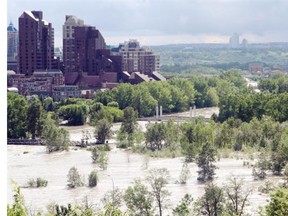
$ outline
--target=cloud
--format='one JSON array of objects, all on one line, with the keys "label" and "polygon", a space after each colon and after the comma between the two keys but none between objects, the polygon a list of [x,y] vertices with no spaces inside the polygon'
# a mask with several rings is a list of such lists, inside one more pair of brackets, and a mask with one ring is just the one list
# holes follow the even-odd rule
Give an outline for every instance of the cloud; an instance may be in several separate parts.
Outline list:
[{"label": "cloud", "polygon": [[86,24],[96,26],[103,34],[106,40],[110,38],[132,37],[145,37],[156,40],[162,37],[170,38],[173,34],[174,39],[178,41],[182,39],[184,44],[187,37],[181,37],[188,34],[190,38],[198,38],[199,42],[204,40],[200,36],[208,35],[226,37],[236,32],[243,34],[259,36],[263,40],[281,40],[288,41],[288,1],[286,0],[63,0],[59,1],[53,0],[8,0],[8,20],[12,19],[12,21],[17,23],[18,18],[24,10],[42,10],[45,19],[53,24],[55,31],[55,35],[62,36],[62,26],[64,22],[65,15],[72,14],[84,20]]}]

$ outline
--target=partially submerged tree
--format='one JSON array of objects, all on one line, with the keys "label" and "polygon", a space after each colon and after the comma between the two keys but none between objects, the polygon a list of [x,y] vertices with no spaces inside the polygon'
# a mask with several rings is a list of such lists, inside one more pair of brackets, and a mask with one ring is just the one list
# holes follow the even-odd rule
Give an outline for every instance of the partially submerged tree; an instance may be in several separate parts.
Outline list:
[{"label": "partially submerged tree", "polygon": [[197,158],[196,157],[196,162],[199,168],[198,172],[198,176],[197,180],[204,182],[208,181],[213,180],[215,173],[216,166],[212,163],[216,161],[216,151],[214,147],[210,144],[209,143],[205,143],[202,147]]},{"label": "partially submerged tree", "polygon": [[97,147],[93,147],[91,150],[91,153],[92,163],[97,163],[99,157],[99,153],[97,149]]},{"label": "partially submerged tree", "polygon": [[131,215],[138,216],[150,216],[154,215],[153,200],[153,198],[149,192],[146,186],[138,179],[139,180],[135,180],[133,185],[128,187],[125,192],[124,197],[125,202],[127,207],[131,213]]},{"label": "partially submerged tree", "polygon": [[203,215],[214,216],[221,215],[225,212],[224,207],[225,200],[224,195],[223,189],[217,186],[212,183],[210,183],[205,187],[205,191],[203,196],[198,199],[195,204],[195,210],[199,215]]},{"label": "partially submerged tree", "polygon": [[88,179],[88,183],[89,187],[93,187],[97,186],[98,181],[98,177],[97,172],[96,170],[93,170],[89,175]]},{"label": "partially submerged tree", "polygon": [[69,133],[66,129],[62,128],[58,128],[58,126],[56,126],[55,120],[52,119],[48,113],[45,123],[44,128],[42,135],[42,139],[43,139],[46,146],[47,152],[51,152],[64,150],[68,150],[71,143],[70,142]]},{"label": "partially submerged tree", "polygon": [[251,189],[245,190],[244,191],[243,184],[243,180],[233,176],[228,180],[228,184],[224,186],[226,195],[227,196],[226,211],[228,213],[231,215],[235,215],[240,216],[244,215],[244,210],[245,208],[248,204],[248,197],[251,193]]},{"label": "partially submerged tree", "polygon": [[168,183],[169,175],[169,171],[165,168],[155,168],[150,170],[149,169],[149,173],[146,179],[152,189],[151,194],[154,198],[156,202],[159,212],[159,216],[161,216],[163,215],[163,211],[166,207],[166,204],[170,195],[169,191],[166,189],[165,188]]},{"label": "partially submerged tree", "polygon": [[84,184],[81,179],[81,177],[76,167],[71,167],[69,171],[67,177],[68,179],[67,180],[68,184],[66,185],[70,188],[73,188],[83,186]]},{"label": "partially submerged tree", "polygon": [[96,125],[94,135],[95,133],[95,137],[99,143],[104,144],[106,140],[107,139],[111,137],[113,133],[112,130],[112,123],[108,121],[108,120],[104,118],[104,119],[99,120]]}]

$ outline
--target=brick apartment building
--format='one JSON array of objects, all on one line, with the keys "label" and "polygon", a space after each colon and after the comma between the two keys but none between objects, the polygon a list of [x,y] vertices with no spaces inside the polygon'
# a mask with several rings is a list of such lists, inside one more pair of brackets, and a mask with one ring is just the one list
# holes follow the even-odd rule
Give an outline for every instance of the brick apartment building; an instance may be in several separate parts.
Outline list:
[{"label": "brick apartment building", "polygon": [[139,72],[146,75],[151,76],[153,71],[154,72],[160,72],[160,56],[156,54],[154,54],[152,50],[150,48],[146,47],[141,47],[139,42],[136,40],[129,40],[127,43],[127,41],[122,44],[119,45],[119,53],[122,57],[123,61],[122,62],[122,67],[123,71],[127,71],[130,75],[133,72]]},{"label": "brick apartment building", "polygon": [[18,69],[18,73],[27,75],[31,76],[35,70],[44,69],[58,69],[58,64],[56,59],[54,59],[54,30],[51,23],[49,23],[43,19],[43,15],[42,11],[26,11],[18,18],[19,24],[19,50]]}]

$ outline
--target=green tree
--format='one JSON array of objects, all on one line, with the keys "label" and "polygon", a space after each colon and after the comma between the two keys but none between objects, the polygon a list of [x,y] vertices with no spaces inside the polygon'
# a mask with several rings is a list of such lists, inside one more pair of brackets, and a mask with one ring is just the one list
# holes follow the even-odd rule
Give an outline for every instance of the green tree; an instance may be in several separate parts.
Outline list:
[{"label": "green tree", "polygon": [[[113,189],[108,191],[104,194],[104,196],[101,201],[104,205],[104,207],[110,209],[112,212],[119,208],[122,204],[123,195],[121,190],[118,187],[114,188],[114,181],[113,184]],[[111,215],[113,215],[112,213]]]},{"label": "green tree", "polygon": [[44,127],[42,135],[42,139],[44,140],[46,147],[47,152],[52,152],[57,151],[68,150],[71,143],[70,140],[69,136],[69,132],[65,129],[64,128],[60,128],[57,126],[56,125],[55,120],[54,120],[48,115],[44,125]]},{"label": "green tree", "polygon": [[44,119],[44,111],[41,103],[37,96],[35,96],[33,95],[29,100],[29,106],[27,112],[28,131],[31,133],[32,137],[32,139],[35,139],[36,136],[41,136],[42,131],[43,127]]},{"label": "green tree", "polygon": [[43,102],[43,106],[44,110],[46,110],[48,112],[55,111],[55,107],[53,99],[50,97],[48,97],[44,99]]},{"label": "green tree", "polygon": [[99,153],[97,149],[97,147],[93,147],[91,150],[91,155],[92,161],[93,163],[97,163],[99,157]]},{"label": "green tree", "polygon": [[99,143],[105,143],[106,139],[110,138],[112,135],[113,134],[112,129],[112,123],[110,122],[106,119],[102,119],[98,121],[95,128],[95,132],[94,133],[95,137]]},{"label": "green tree", "polygon": [[138,115],[137,111],[136,111],[131,107],[126,107],[124,110],[124,115],[123,122],[121,124],[121,129],[120,127],[121,132],[125,132],[129,134],[133,134],[137,129],[138,125],[137,120]]},{"label": "green tree", "polygon": [[166,189],[165,188],[168,183],[169,175],[169,171],[165,168],[156,168],[149,170],[149,173],[146,179],[152,189],[151,194],[154,198],[156,202],[158,208],[159,214],[159,216],[162,216],[163,214],[163,210],[165,209],[167,200],[170,195],[169,191]]},{"label": "green tree", "polygon": [[280,216],[284,216],[288,215],[288,189],[286,188],[279,188],[281,189],[277,189],[274,193],[271,194],[271,198],[269,203],[266,207],[266,215],[269,216],[276,216],[274,215]]},{"label": "green tree", "polygon": [[187,216],[191,215],[192,211],[191,206],[191,204],[193,200],[192,196],[189,194],[185,194],[185,195],[182,199],[180,203],[173,209],[173,215],[176,216]]},{"label": "green tree", "polygon": [[186,162],[184,162],[182,166],[182,167],[179,179],[179,183],[182,184],[186,184],[187,181],[190,176],[189,164]]},{"label": "green tree", "polygon": [[97,186],[98,180],[98,178],[97,171],[96,170],[92,171],[89,175],[88,179],[88,183],[89,187],[93,187]]},{"label": "green tree", "polygon": [[161,150],[164,147],[166,134],[166,128],[164,123],[163,122],[159,123],[155,122],[157,123],[151,123],[149,124],[145,133],[145,138],[146,148],[151,150],[153,151],[157,150]]},{"label": "green tree", "polygon": [[129,146],[130,147],[134,146],[137,137],[136,137],[138,132],[139,132],[137,120],[138,114],[132,107],[126,107],[124,110],[124,115],[123,120],[121,124],[120,130],[117,137],[119,140],[121,145],[123,146],[124,143],[125,147]]},{"label": "green tree", "polygon": [[153,203],[153,199],[146,186],[138,179],[139,180],[135,180],[133,186],[129,186],[126,190],[123,198],[124,198],[127,207],[131,213],[128,215],[139,216],[150,216],[154,215],[154,211],[152,203]]},{"label": "green tree", "polygon": [[107,168],[108,162],[108,158],[107,154],[104,150],[100,150],[99,153],[99,155],[97,161],[98,165],[102,170],[106,170]]},{"label": "green tree", "polygon": [[10,138],[24,138],[26,137],[27,127],[27,116],[28,104],[24,96],[18,94],[12,93],[7,93],[7,137]]},{"label": "green tree", "polygon": [[74,188],[79,187],[84,185],[84,184],[81,179],[81,177],[79,173],[77,168],[75,167],[71,167],[68,173],[67,178],[68,178],[67,181],[68,182],[67,186],[70,188]]},{"label": "green tree", "polygon": [[198,214],[212,216],[223,215],[221,214],[225,212],[224,207],[225,201],[224,194],[223,190],[219,187],[211,183],[206,186],[205,189],[204,195],[197,200],[195,204],[195,209]]},{"label": "green tree", "polygon": [[63,117],[66,120],[68,120],[68,124],[71,125],[82,125],[86,123],[86,118],[89,112],[89,110],[88,105],[84,104],[85,103],[82,103],[78,104],[70,104],[62,106],[58,109],[59,116]]},{"label": "green tree", "polygon": [[210,144],[209,143],[205,143],[202,147],[196,159],[196,162],[198,166],[199,170],[196,172],[198,172],[198,176],[197,180],[204,182],[208,181],[213,180],[215,173],[216,166],[212,163],[216,161],[216,151],[214,147]]}]

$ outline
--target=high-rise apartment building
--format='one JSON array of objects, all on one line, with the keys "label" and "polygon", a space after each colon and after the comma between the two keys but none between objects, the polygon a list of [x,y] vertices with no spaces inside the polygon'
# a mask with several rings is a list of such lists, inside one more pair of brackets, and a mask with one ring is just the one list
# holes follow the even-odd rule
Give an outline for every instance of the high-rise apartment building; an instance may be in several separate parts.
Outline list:
[{"label": "high-rise apartment building", "polygon": [[230,37],[229,42],[230,48],[238,48],[239,46],[239,34],[235,33]]},{"label": "high-rise apartment building", "polygon": [[12,70],[15,72],[17,72],[17,67],[18,49],[18,32],[17,30],[12,23],[11,21],[9,25],[7,28],[7,68],[8,70]]},{"label": "high-rise apartment building", "polygon": [[129,40],[128,42],[124,42],[124,44],[120,44],[119,48],[119,52],[122,57],[122,71],[126,71],[130,74],[133,72],[139,72],[149,76],[150,75],[154,72],[160,72],[160,59],[159,55],[153,53],[153,52],[150,48],[146,47],[141,47],[139,42],[136,40]]},{"label": "high-rise apartment building", "polygon": [[84,21],[72,15],[67,15],[65,18],[65,22],[63,26],[63,54],[64,72],[65,74],[73,72],[76,72],[76,66],[77,54],[75,50],[76,48],[75,39],[75,35],[74,31],[75,27],[80,26],[84,26]]},{"label": "high-rise apartment building", "polygon": [[54,58],[54,30],[51,23],[49,23],[43,19],[43,15],[42,11],[26,11],[18,18],[19,24],[19,48],[18,71],[21,74],[25,74],[31,76],[35,70],[43,70],[56,69],[58,66],[56,61]]},{"label": "high-rise apartment building", "polygon": [[16,61],[16,59],[18,52],[18,32],[17,30],[12,23],[11,21],[9,25],[7,28],[7,60],[10,61]]},{"label": "high-rise apartment building", "polygon": [[93,87],[100,88],[105,83],[116,83],[120,79],[121,71],[121,56],[113,56],[110,50],[106,49],[106,43],[100,31],[93,26],[85,25],[83,20],[71,15],[65,16],[65,22],[63,26],[63,58],[65,78],[65,83],[69,85],[78,85],[82,87]]}]

